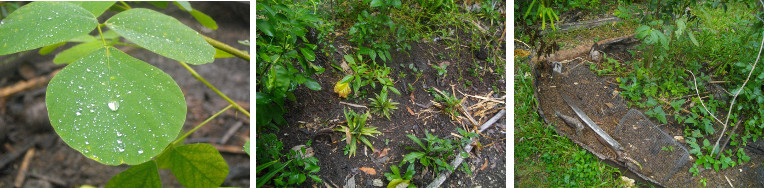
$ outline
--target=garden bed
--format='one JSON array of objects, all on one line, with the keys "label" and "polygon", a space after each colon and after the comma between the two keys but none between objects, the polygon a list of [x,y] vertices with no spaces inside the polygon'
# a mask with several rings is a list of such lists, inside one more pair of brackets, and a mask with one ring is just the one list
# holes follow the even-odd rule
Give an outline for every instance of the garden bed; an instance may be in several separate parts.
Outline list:
[{"label": "garden bed", "polygon": [[[588,50],[581,50],[593,45],[587,44],[575,49],[561,51],[547,59],[537,59],[533,64],[536,68],[534,74],[535,79],[534,86],[539,105],[539,113],[547,124],[553,125],[558,134],[567,137],[602,160],[629,170],[644,180],[656,185],[671,187],[682,186],[699,187],[701,178],[704,178],[707,186],[717,186],[754,187],[763,185],[761,177],[764,168],[760,162],[764,160],[760,147],[755,144],[744,148],[751,158],[752,162],[718,171],[700,169],[701,176],[693,176],[689,170],[696,159],[686,154],[690,144],[681,143],[685,125],[673,122],[656,126],[651,121],[656,121],[639,115],[642,113],[634,109],[630,111],[625,100],[621,97],[615,76],[597,76],[589,70],[590,64],[599,64],[592,59]],[[566,102],[562,99],[561,95],[567,95],[576,100],[582,100],[580,108],[606,132],[623,146],[627,155],[637,161],[641,165],[634,165],[627,161],[619,161],[616,153],[598,139],[591,129],[585,128],[581,136],[576,135],[576,131],[555,115],[555,111],[575,118],[575,115]],[[633,49],[634,43],[614,48],[604,48],[600,50],[624,62],[631,59],[626,50]],[[552,73],[553,62],[561,61],[563,74]],[[600,44],[621,40],[619,39],[600,40]],[[669,145],[672,149],[666,149]]]}]

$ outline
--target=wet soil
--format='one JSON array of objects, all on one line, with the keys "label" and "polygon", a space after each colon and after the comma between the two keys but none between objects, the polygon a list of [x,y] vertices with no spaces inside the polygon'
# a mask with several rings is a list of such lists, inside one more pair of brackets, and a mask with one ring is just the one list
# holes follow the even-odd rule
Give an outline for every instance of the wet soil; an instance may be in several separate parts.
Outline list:
[{"label": "wet soil", "polygon": [[[565,136],[610,164],[619,167],[626,167],[641,178],[637,179],[668,187],[699,187],[700,178],[705,178],[709,187],[727,187],[730,183],[736,187],[758,187],[763,185],[761,175],[764,170],[761,163],[764,159],[764,155],[754,153],[761,148],[754,146],[744,147],[746,153],[751,157],[751,161],[716,172],[709,169],[700,169],[700,176],[693,176],[689,171],[695,159],[686,154],[688,145],[677,142],[671,137],[683,135],[684,125],[674,122],[655,126],[656,119],[647,118],[642,115],[643,109],[628,109],[625,101],[620,95],[615,76],[598,77],[589,70],[589,63],[596,63],[589,57],[589,53],[572,53],[576,55],[563,59],[558,59],[563,65],[562,74],[552,73],[550,61],[540,61],[535,67],[535,92],[540,105],[538,111],[546,123],[553,125],[557,133]],[[575,134],[575,130],[554,115],[556,111],[566,115],[576,117],[566,102],[561,99],[563,94],[581,102],[579,107],[606,132],[624,147],[625,155],[641,163],[639,167],[618,160],[614,151],[597,139],[594,132],[587,128],[580,137]],[[622,62],[632,57],[626,52],[630,44],[616,48],[602,50]],[[672,151],[661,151],[663,146],[672,146],[676,149]],[[711,138],[719,137],[718,133]],[[629,176],[630,172],[622,172]]]},{"label": "wet soil", "polygon": [[[9,159],[16,154],[21,153],[21,157],[15,157],[4,167],[0,168],[0,187],[12,187],[23,160],[23,155],[29,147],[35,148],[35,152],[29,163],[25,187],[76,187],[82,185],[90,185],[102,188],[111,177],[127,169],[128,165],[112,166],[104,165],[85,157],[65,144],[53,130],[48,120],[44,99],[46,87],[37,88],[0,99],[5,102],[0,105],[0,162]],[[202,34],[237,48],[249,51],[249,47],[236,42],[249,39],[249,7],[246,3],[220,2],[191,2],[194,8],[211,16],[218,23],[218,30],[205,29],[189,14],[172,5],[165,9],[159,9],[147,4],[130,4],[134,7],[149,8],[172,16]],[[188,107],[188,112],[183,131],[187,131],[229,104],[202,83],[194,78],[188,71],[175,61],[158,55],[146,50],[133,48],[119,48],[132,56],[155,66],[170,75],[180,87],[184,94]],[[216,59],[214,63],[196,66],[192,66],[200,75],[239,104],[249,110],[249,62],[236,58]],[[210,143],[221,146],[241,147],[249,138],[249,118],[230,109],[189,136],[186,143]],[[0,89],[33,78],[46,76],[65,65],[56,65],[51,62],[55,54],[72,45],[68,45],[46,56],[38,55],[36,50],[26,52],[24,56],[11,60],[11,55],[0,57],[0,66],[6,74],[0,74]],[[249,176],[249,156],[238,152],[220,152],[229,166],[229,174],[222,186],[248,187],[250,183]],[[164,187],[182,187],[168,170],[162,169],[160,174]],[[243,124],[226,143],[219,143],[225,133],[238,124]],[[115,13],[107,13],[99,18],[101,22]]]},{"label": "wet soil", "polygon": [[[380,88],[362,88],[367,92],[366,96],[352,99],[341,99],[333,90],[334,84],[343,77],[344,73],[331,68],[327,68],[327,72],[313,76],[324,89],[316,92],[300,86],[294,93],[298,101],[286,103],[287,112],[285,118],[289,123],[277,133],[285,148],[306,144],[309,140],[313,140],[312,146],[321,168],[317,175],[331,187],[345,186],[349,177],[354,176],[355,184],[361,187],[372,187],[371,182],[375,179],[383,180],[385,187],[388,182],[383,174],[391,172],[390,166],[400,164],[404,155],[410,152],[404,147],[419,147],[405,135],[412,134],[420,138],[425,137],[425,130],[441,138],[453,138],[452,134],[459,134],[455,129],[470,125],[464,121],[455,121],[434,106],[424,108],[415,104],[427,105],[434,98],[427,92],[427,88],[437,88],[444,92],[455,93],[458,99],[465,98],[464,94],[485,96],[489,94],[491,98],[505,98],[505,78],[499,75],[495,65],[484,60],[486,56],[497,55],[504,58],[504,51],[472,50],[465,46],[448,45],[444,40],[434,41],[430,40],[411,43],[412,49],[408,51],[391,49],[392,61],[387,64],[392,70],[390,75],[401,95],[390,93],[388,97],[399,104],[389,120],[376,114],[365,126],[377,127],[383,134],[369,139],[377,151],[388,150],[387,155],[378,156],[363,144],[359,144],[357,155],[350,158],[343,154],[344,141],[340,141],[344,133],[336,132],[330,130],[339,127],[339,122],[345,121],[343,109],[365,112],[367,109],[340,104],[341,101],[367,106],[370,102],[368,98],[380,92]],[[442,187],[505,187],[506,161],[506,132],[505,117],[502,117],[494,126],[484,131],[479,141],[483,146],[481,150],[475,149],[464,163],[468,163],[473,175],[469,175],[461,170],[457,170],[443,183]],[[481,124],[491,118],[501,109],[505,108],[504,104],[494,103],[485,108],[468,109],[476,121]],[[422,187],[432,182],[435,176],[432,169],[425,170],[421,165],[417,164],[416,173],[412,182],[416,185]],[[342,52],[337,50],[331,57],[319,57],[317,62],[326,68],[332,63],[339,65],[342,60],[342,56],[353,51]],[[435,69],[430,66],[444,62],[450,63],[445,77],[439,78]],[[334,40],[334,45],[342,49],[350,44],[340,36]],[[299,187],[325,187],[325,184],[309,180]],[[466,96],[463,106],[468,107],[472,106],[481,100]],[[418,70],[423,70],[422,77],[417,80],[414,72],[407,67],[412,63]],[[463,44],[470,43],[470,34],[458,31]],[[376,175],[363,173],[357,169],[362,167],[375,168]],[[500,38],[501,32],[487,37]],[[413,84],[413,91],[408,89],[408,84]],[[473,85],[466,86],[465,81],[470,81]],[[476,71],[477,75],[472,75],[470,71]],[[503,41],[498,49],[503,49]],[[407,74],[403,78],[398,74]]]}]

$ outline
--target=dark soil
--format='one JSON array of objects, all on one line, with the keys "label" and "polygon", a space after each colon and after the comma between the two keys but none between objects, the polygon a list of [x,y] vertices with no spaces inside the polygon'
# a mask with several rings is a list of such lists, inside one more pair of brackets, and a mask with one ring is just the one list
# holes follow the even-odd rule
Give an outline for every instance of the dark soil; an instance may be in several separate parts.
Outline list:
[{"label": "dark soil", "polygon": [[[658,126],[652,123],[656,119],[647,119],[634,109],[630,112],[626,105],[626,101],[620,96],[618,86],[614,76],[598,77],[589,70],[589,64],[583,61],[592,61],[587,54],[563,60],[563,75],[553,74],[548,61],[540,62],[535,71],[536,80],[536,94],[540,104],[539,111],[545,122],[553,125],[558,134],[563,135],[610,164],[619,167],[627,166],[624,162],[616,160],[616,155],[610,148],[596,139],[595,133],[586,127],[581,137],[574,135],[576,131],[554,116],[556,110],[565,115],[576,117],[566,102],[562,100],[561,95],[567,95],[576,100],[580,100],[580,108],[606,132],[624,147],[626,155],[634,159],[640,163],[642,167],[628,166],[629,171],[641,176],[638,180],[648,181],[669,187],[700,187],[699,180],[704,177],[707,181],[707,186],[714,187],[727,187],[730,183],[736,187],[759,187],[763,185],[761,175],[764,170],[761,163],[764,159],[764,155],[755,152],[762,149],[755,146],[744,147],[747,154],[752,157],[750,162],[718,171],[701,169],[700,176],[693,176],[689,171],[695,159],[686,155],[688,144],[681,144],[673,139],[674,136],[683,136],[685,125],[674,122]],[[614,56],[621,62],[631,59],[626,50],[629,46],[602,50],[610,56]],[[659,149],[664,146],[675,146],[675,151],[663,151]],[[622,171],[633,179],[638,179],[628,172]],[[716,138],[720,133],[710,136]],[[727,178],[731,180],[728,184]]]},{"label": "dark soil", "polygon": [[[89,159],[67,145],[54,132],[49,122],[44,100],[46,86],[37,88],[0,99],[0,163],[10,160],[7,166],[0,167],[0,187],[12,187],[27,148],[34,147],[35,153],[29,164],[25,187],[77,187],[83,185],[103,187],[111,177],[127,169],[128,165],[112,166],[104,165]],[[249,47],[236,42],[249,39],[249,7],[246,3],[220,2],[191,2],[194,8],[211,16],[218,23],[218,30],[205,29],[189,14],[172,5],[165,9],[159,9],[147,4],[131,4],[134,8],[141,7],[153,9],[174,17],[202,34],[237,48],[249,51]],[[158,55],[146,50],[133,48],[120,48],[132,56],[155,66],[172,76],[184,93],[188,107],[187,119],[183,129],[187,131],[229,104],[201,82],[197,80],[184,68],[175,61]],[[249,98],[249,63],[237,58],[216,59],[213,63],[192,67],[203,77],[222,92],[247,109]],[[229,110],[198,130],[187,139],[186,143],[210,143],[221,146],[241,147],[249,138],[249,118],[233,110]],[[65,66],[51,63],[54,57],[62,48],[44,56],[37,55],[37,50],[27,51],[23,56],[9,55],[0,57],[0,72],[9,74],[0,74],[0,89],[33,78],[49,75],[53,71]],[[234,153],[221,152],[231,171],[222,186],[248,187],[250,183],[249,176],[249,156],[238,152]],[[162,169],[160,173],[164,187],[181,187],[169,170]],[[244,124],[226,143],[218,143],[224,134],[237,124]],[[102,21],[114,14],[108,12],[98,20]],[[21,157],[11,157],[20,152]],[[11,56],[20,56],[12,59]]]},{"label": "dark soil", "polygon": [[[343,99],[333,92],[334,84],[342,78],[345,74],[331,68],[327,68],[327,72],[314,76],[324,89],[320,91],[313,91],[300,86],[294,93],[297,101],[287,103],[287,113],[285,117],[289,123],[277,133],[286,148],[306,144],[309,140],[313,140],[312,146],[321,168],[318,176],[330,186],[345,186],[347,177],[354,176],[356,185],[363,187],[372,187],[371,182],[375,179],[382,179],[386,187],[388,182],[383,174],[391,172],[390,166],[399,164],[408,152],[405,147],[419,147],[405,135],[412,134],[420,138],[425,137],[424,130],[442,138],[453,138],[452,134],[458,134],[456,129],[469,124],[464,121],[454,121],[435,107],[423,108],[415,104],[427,105],[434,98],[425,89],[433,87],[445,92],[455,93],[459,99],[466,97],[460,93],[484,96],[492,92],[491,98],[501,98],[505,96],[505,79],[494,70],[496,66],[479,58],[479,56],[497,55],[504,58],[503,51],[470,50],[467,46],[449,46],[442,39],[436,42],[426,41],[411,43],[412,49],[408,51],[391,50],[392,61],[386,64],[393,69],[390,75],[401,95],[390,93],[389,98],[400,103],[389,120],[379,115],[372,115],[372,119],[367,122],[367,126],[377,127],[383,134],[369,140],[377,151],[389,149],[387,155],[378,157],[363,144],[359,144],[356,156],[350,158],[342,153],[346,142],[341,141],[343,133],[330,130],[343,124],[335,123],[345,121],[343,109],[353,110],[363,114],[367,109],[340,104],[341,101],[362,105],[368,105],[374,93],[379,93],[380,89],[362,88],[367,91],[365,96],[352,99]],[[479,152],[474,150],[466,161],[473,172],[471,176],[458,169],[443,183],[443,187],[505,187],[506,161],[505,139],[506,135],[505,119],[503,116],[494,126],[486,130],[480,137],[480,142],[484,147]],[[488,109],[469,109],[475,120],[482,124],[506,106],[500,104]],[[412,182],[416,185],[422,187],[432,182],[435,176],[432,169],[425,170],[417,163],[416,174]],[[331,67],[331,63],[340,64],[343,55],[350,53],[337,51],[332,57],[319,57],[318,63],[325,67]],[[448,61],[447,74],[444,78],[438,78],[437,71],[430,66]],[[420,79],[416,80],[415,73],[407,67],[412,63],[419,69],[424,71]],[[349,44],[344,38],[336,38],[333,44],[341,49]],[[300,187],[323,187],[326,185],[309,180]],[[480,101],[468,96],[462,105],[468,107]],[[358,170],[361,166],[375,169],[376,175],[367,174]],[[468,33],[459,32],[462,44],[470,43]],[[413,85],[414,91],[408,91],[408,83]],[[465,87],[465,81],[471,81],[473,85]],[[408,108],[419,115],[410,115]],[[400,78],[399,73],[406,73],[406,77]],[[499,38],[502,33],[498,33],[492,37]],[[470,75],[473,70],[477,72],[477,76]],[[477,113],[482,110],[487,112]]]}]

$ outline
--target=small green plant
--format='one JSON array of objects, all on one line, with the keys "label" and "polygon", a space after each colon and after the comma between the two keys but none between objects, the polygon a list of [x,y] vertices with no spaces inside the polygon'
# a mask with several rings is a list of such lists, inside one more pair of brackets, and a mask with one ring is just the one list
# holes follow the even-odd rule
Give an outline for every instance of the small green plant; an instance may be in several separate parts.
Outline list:
[{"label": "small green plant", "polygon": [[413,163],[417,161],[425,167],[432,167],[435,171],[434,175],[438,174],[439,171],[446,170],[453,171],[454,168],[446,162],[450,158],[454,157],[453,152],[457,147],[453,145],[451,140],[438,138],[438,137],[431,134],[427,131],[425,131],[425,136],[424,140],[428,143],[426,145],[417,137],[411,134],[405,135],[417,144],[419,148],[406,147],[406,149],[415,150],[415,152],[411,152],[404,156],[404,161]]},{"label": "small green plant", "polygon": [[379,83],[382,87],[382,92],[386,93],[389,90],[396,94],[400,95],[400,92],[395,88],[392,79],[388,76],[392,69],[384,65],[370,65],[363,62],[363,57],[359,54],[357,57],[359,61],[357,62],[355,57],[351,55],[345,55],[344,58],[353,71],[353,75],[347,75],[337,83],[340,84],[350,84],[346,87],[350,87],[357,96],[362,87],[369,85],[375,88]]},{"label": "small green plant", "polygon": [[347,122],[347,126],[339,126],[341,127],[333,130],[345,133],[343,140],[345,140],[347,144],[344,150],[345,154],[351,157],[355,155],[357,147],[356,145],[358,142],[362,142],[369,147],[374,151],[374,148],[371,143],[367,138],[367,136],[375,137],[374,134],[382,134],[381,132],[377,131],[377,127],[365,127],[367,117],[368,118],[369,114],[368,112],[360,115],[355,113],[353,110],[348,111],[346,109],[344,112]]},{"label": "small green plant", "polygon": [[457,119],[455,118],[459,116],[458,108],[460,108],[460,106],[461,100],[460,100],[453,95],[449,94],[448,92],[444,92],[436,93],[436,90],[432,89],[430,89],[430,93],[435,97],[435,101],[438,102],[443,102],[440,104],[435,104],[438,105],[442,109],[444,113],[448,114],[453,119]]},{"label": "small green plant", "polygon": [[437,70],[437,72],[438,76],[443,77],[445,77],[447,73],[447,69],[446,69],[448,65],[447,64],[443,64],[442,66],[433,65],[431,66]]},{"label": "small green plant", "polygon": [[664,146],[660,148],[662,149],[660,150],[664,151],[673,152],[675,148],[672,146]]},{"label": "small green plant", "polygon": [[556,31],[555,22],[559,21],[559,18],[557,12],[551,8],[549,0],[533,0],[529,6],[528,6],[526,11],[524,15],[523,14],[523,19],[527,19],[529,15],[532,21],[533,20],[541,19],[542,29],[545,29],[547,19],[551,25],[551,28]]},{"label": "small green plant", "polygon": [[[400,185],[408,185],[405,187],[410,188],[417,188],[414,184],[410,182],[415,174],[415,170],[413,162],[408,164],[408,166],[406,170],[403,174],[401,174],[398,166],[396,165],[391,165],[391,169],[392,173],[384,173],[384,175],[387,179],[389,182],[387,187],[397,187]],[[407,161],[402,161],[400,165],[404,165]]]},{"label": "small green plant", "polygon": [[393,99],[389,99],[386,92],[382,92],[382,95],[375,94],[377,98],[370,98],[368,99],[372,101],[370,105],[371,113],[383,114],[388,120],[390,119],[390,115],[394,110],[398,109],[397,105],[400,104],[391,100]]},{"label": "small green plant", "polygon": [[[285,186],[292,186],[301,184],[309,177],[320,184],[322,181],[316,174],[320,169],[317,158],[312,156],[306,156],[306,147],[301,147],[300,151],[290,150],[288,154],[282,154],[283,143],[277,139],[276,134],[269,134],[263,135],[258,138],[256,150],[257,160],[257,167],[256,172],[258,175],[256,179],[257,187],[261,187],[267,183],[271,182],[276,186],[284,187]],[[310,146],[310,141],[305,145]],[[262,171],[265,175],[260,175]]]}]

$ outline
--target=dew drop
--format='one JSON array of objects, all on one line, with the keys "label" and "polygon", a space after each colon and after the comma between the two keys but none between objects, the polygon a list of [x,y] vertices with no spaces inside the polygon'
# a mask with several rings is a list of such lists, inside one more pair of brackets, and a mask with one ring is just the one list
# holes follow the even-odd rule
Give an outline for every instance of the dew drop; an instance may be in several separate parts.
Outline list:
[{"label": "dew drop", "polygon": [[121,136],[123,135],[119,132],[117,132],[117,136]]},{"label": "dew drop", "polygon": [[142,149],[138,151],[138,154],[142,154],[143,152],[143,150]]},{"label": "dew drop", "polygon": [[108,107],[113,111],[119,110],[118,109],[119,107],[119,103],[115,100],[113,100],[108,103]]},{"label": "dew drop", "polygon": [[117,140],[117,143],[120,144],[123,142],[121,140]]},{"label": "dew drop", "polygon": [[82,114],[80,112],[76,112],[76,115],[79,116]]},{"label": "dew drop", "polygon": [[118,148],[119,152],[124,152],[124,149],[122,148]]}]

